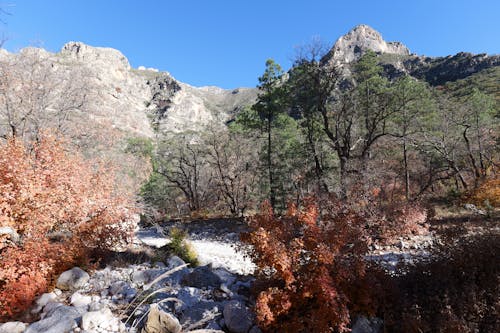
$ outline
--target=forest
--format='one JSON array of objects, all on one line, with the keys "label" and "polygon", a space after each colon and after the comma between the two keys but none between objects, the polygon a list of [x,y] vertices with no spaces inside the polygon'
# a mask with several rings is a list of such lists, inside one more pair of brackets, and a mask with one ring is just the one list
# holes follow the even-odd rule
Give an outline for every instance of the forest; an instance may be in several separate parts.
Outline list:
[{"label": "forest", "polygon": [[[285,73],[278,64],[268,59],[264,73],[259,79],[259,94],[256,103],[241,112],[223,128],[214,126],[202,132],[173,133],[159,142],[131,138],[128,149],[151,158],[153,167],[152,176],[140,191],[146,202],[174,217],[185,214],[242,216],[257,209],[262,201],[268,200],[275,211],[284,212],[289,201],[299,205],[305,198],[335,195],[344,200],[373,200],[386,204],[417,204],[440,198],[455,199],[466,193],[473,195],[476,190],[495,177],[498,166],[498,136],[499,114],[495,96],[472,85],[465,91],[450,84],[435,87],[407,75],[387,78],[375,52],[366,53],[352,69],[353,75],[347,76],[338,69],[322,63],[319,47],[312,45],[308,54],[298,59],[292,69]],[[473,203],[492,208],[498,200],[494,195]]]}]

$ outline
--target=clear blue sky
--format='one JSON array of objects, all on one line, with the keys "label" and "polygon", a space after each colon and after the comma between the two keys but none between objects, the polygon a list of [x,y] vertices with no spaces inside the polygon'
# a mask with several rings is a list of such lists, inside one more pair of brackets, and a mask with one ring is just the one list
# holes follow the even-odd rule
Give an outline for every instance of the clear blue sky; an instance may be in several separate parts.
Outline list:
[{"label": "clear blue sky", "polygon": [[5,23],[0,28],[10,39],[4,46],[11,52],[30,45],[42,46],[51,51],[57,51],[68,41],[82,41],[90,45],[112,47],[120,50],[135,68],[142,65],[168,71],[179,80],[196,86],[215,85],[227,88],[256,85],[258,76],[263,72],[265,60],[271,57],[288,69],[294,56],[294,47],[306,43],[316,36],[330,44],[357,24],[368,24],[380,32],[387,41],[402,41],[414,53],[435,56],[454,54],[460,51],[496,54],[500,53],[500,0],[393,0],[323,0],[286,1],[234,0],[230,1],[214,0],[134,0],[1,0],[0,6],[11,14],[0,16]]}]

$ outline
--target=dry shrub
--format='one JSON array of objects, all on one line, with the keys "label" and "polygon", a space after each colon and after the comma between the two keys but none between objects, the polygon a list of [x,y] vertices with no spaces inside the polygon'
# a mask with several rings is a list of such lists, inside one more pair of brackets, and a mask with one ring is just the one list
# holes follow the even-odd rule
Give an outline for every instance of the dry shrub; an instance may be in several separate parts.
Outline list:
[{"label": "dry shrub", "polygon": [[250,255],[257,266],[257,280],[255,284],[255,291],[257,295],[255,310],[259,326],[266,332],[315,332],[348,331],[352,313],[369,309],[371,305],[367,290],[359,284],[365,272],[365,266],[361,255],[367,252],[366,236],[362,229],[362,218],[339,201],[333,200],[319,212],[318,207],[313,199],[308,199],[301,210],[290,204],[285,216],[277,217],[268,203],[264,203],[259,214],[250,219],[251,232],[243,235],[241,240],[253,246]]},{"label": "dry shrub", "polygon": [[471,202],[479,206],[486,207],[490,206],[496,208],[500,208],[500,176],[495,177],[497,178],[492,178],[485,181],[477,188],[475,189],[467,199],[467,201]]},{"label": "dry shrub", "polygon": [[463,333],[482,332],[500,332],[500,267],[498,263],[500,252],[500,235],[492,233],[480,235],[466,236],[458,240],[454,237],[440,247],[433,255],[431,260],[401,268],[406,274],[389,278],[384,284],[386,289],[385,298],[385,306],[381,314],[385,321],[385,331],[390,332],[419,333],[424,332],[459,332]]},{"label": "dry shrub", "polygon": [[20,235],[20,242],[3,243],[0,247],[0,321],[16,316],[29,307],[35,296],[46,290],[55,276],[72,265],[85,263],[90,252],[95,249],[106,249],[122,244],[130,234],[131,229],[130,216],[133,211],[133,203],[127,195],[116,193],[114,186],[114,177],[111,169],[92,161],[86,161],[79,155],[66,152],[62,141],[52,134],[44,133],[39,140],[28,147],[19,140],[14,138],[0,146],[0,226],[9,227]]},{"label": "dry shrub", "polygon": [[430,214],[428,208],[421,202],[416,200],[410,201],[406,200],[403,193],[394,188],[389,191],[385,188],[376,187],[369,190],[361,190],[357,191],[357,195],[349,199],[349,205],[356,211],[363,216],[366,222],[366,227],[373,240],[385,244],[390,244],[395,242],[401,237],[408,237],[412,235],[421,235],[429,232],[429,227],[427,223]]},{"label": "dry shrub", "polygon": [[426,209],[419,202],[400,202],[396,203],[386,203],[376,206],[377,211],[371,218],[372,222],[371,227],[371,233],[375,238],[383,243],[391,243],[401,237],[424,234],[424,233],[428,232],[428,226],[426,223],[428,215]]}]

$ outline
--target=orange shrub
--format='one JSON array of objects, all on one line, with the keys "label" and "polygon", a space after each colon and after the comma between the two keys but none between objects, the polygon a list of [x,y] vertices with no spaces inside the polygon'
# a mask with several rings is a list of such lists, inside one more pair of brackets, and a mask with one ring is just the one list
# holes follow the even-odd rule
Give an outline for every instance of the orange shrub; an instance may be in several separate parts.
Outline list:
[{"label": "orange shrub", "polygon": [[484,207],[488,202],[492,207],[499,208],[500,206],[500,176],[496,176],[498,177],[487,180],[481,184],[478,188],[474,190],[470,196],[469,200],[475,204]]},{"label": "orange shrub", "polygon": [[20,313],[28,307],[36,296],[45,290],[55,275],[77,263],[85,262],[91,250],[98,248],[109,248],[124,242],[130,233],[131,224],[127,223],[133,210],[133,202],[125,195],[118,195],[115,190],[112,170],[92,161],[86,161],[79,155],[66,152],[63,143],[53,135],[44,133],[39,140],[28,147],[15,137],[0,145],[0,227],[9,227],[19,234],[20,242],[8,242],[4,239],[0,248],[0,320],[12,317]]},{"label": "orange shrub", "polygon": [[366,237],[361,227],[362,218],[337,200],[333,200],[319,213],[315,200],[307,199],[303,209],[298,210],[293,206],[289,207],[286,215],[282,217],[275,216],[269,204],[265,203],[262,207],[261,212],[250,220],[251,232],[242,236],[243,241],[253,246],[250,255],[257,266],[257,280],[255,284],[256,300],[255,312],[259,326],[266,332],[316,332],[347,331],[352,312],[366,310],[371,306],[367,290],[362,288],[359,283],[365,272],[365,267],[362,255],[367,252]]}]

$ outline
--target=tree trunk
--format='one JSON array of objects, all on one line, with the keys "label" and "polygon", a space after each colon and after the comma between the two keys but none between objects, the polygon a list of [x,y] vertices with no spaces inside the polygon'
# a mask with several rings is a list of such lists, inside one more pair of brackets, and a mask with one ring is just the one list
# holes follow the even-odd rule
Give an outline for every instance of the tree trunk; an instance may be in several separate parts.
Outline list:
[{"label": "tree trunk", "polygon": [[341,199],[346,200],[348,195],[347,194],[347,188],[348,184],[347,179],[348,174],[347,169],[347,158],[344,156],[340,156],[340,195]]},{"label": "tree trunk", "polygon": [[403,154],[404,164],[405,184],[405,196],[407,201],[411,200],[410,199],[410,177],[408,165],[408,161],[407,140],[405,135],[403,138]]},{"label": "tree trunk", "polygon": [[272,167],[272,143],[271,122],[271,118],[269,115],[267,127],[268,141],[267,157],[268,173],[269,177],[270,195],[270,203],[274,211],[276,204],[276,195],[275,190],[274,177]]}]

